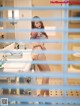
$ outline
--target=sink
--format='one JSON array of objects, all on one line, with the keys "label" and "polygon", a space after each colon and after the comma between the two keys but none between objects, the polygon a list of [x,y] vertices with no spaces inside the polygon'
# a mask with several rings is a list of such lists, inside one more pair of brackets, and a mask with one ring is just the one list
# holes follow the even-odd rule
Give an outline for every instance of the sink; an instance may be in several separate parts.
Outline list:
[{"label": "sink", "polygon": [[[12,56],[11,55],[7,55],[7,60],[4,64],[3,67],[4,65],[4,71],[7,72],[15,72],[24,71],[22,72],[27,71],[29,71],[32,61],[31,52],[33,51],[29,50],[25,50],[22,52],[22,56],[21,54],[16,54]],[[30,61],[28,63],[23,61]],[[20,50],[14,50],[18,52]],[[25,51],[25,52],[24,53],[24,51]],[[21,53],[21,52],[20,51],[20,53]],[[8,61],[9,61],[9,62],[8,63]]]},{"label": "sink", "polygon": [[13,54],[8,53],[5,55],[7,59],[19,59],[23,57],[23,53],[11,53]]}]

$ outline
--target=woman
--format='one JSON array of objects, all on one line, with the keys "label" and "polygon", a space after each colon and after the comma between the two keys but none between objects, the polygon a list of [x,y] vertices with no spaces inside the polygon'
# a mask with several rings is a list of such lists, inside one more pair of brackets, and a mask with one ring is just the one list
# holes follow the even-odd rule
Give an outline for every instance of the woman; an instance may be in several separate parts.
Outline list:
[{"label": "woman", "polygon": [[[39,32],[31,32],[31,39],[48,39],[48,37],[46,33],[45,32],[41,32],[37,31]],[[44,31],[44,26],[42,21],[32,21],[31,25],[32,23],[32,29],[43,29]],[[46,50],[44,43],[40,43],[36,42],[35,43],[34,42],[32,46],[34,47],[32,47],[34,51],[35,50]],[[43,54],[35,53],[37,54],[33,54],[32,56],[33,60],[47,61],[46,60],[46,56]],[[44,72],[49,71],[50,71],[50,69],[48,65],[46,64],[37,64],[38,67],[40,71]],[[49,95],[49,90],[41,90],[40,93],[41,96],[44,96],[44,92],[48,97]],[[49,82],[49,78],[43,78],[42,80],[42,84],[48,84]],[[32,18],[34,19],[41,19],[37,16],[36,16],[34,17]]]}]

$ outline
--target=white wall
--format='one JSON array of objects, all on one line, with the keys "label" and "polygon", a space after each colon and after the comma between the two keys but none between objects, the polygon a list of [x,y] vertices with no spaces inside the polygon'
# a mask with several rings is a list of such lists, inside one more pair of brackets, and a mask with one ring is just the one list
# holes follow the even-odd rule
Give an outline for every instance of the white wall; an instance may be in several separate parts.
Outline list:
[{"label": "white wall", "polygon": [[[15,25],[15,29],[30,29],[31,27],[31,22],[29,21],[20,21]],[[14,0],[14,6],[17,6],[22,7],[20,6],[27,7],[27,6],[31,7],[31,0]],[[19,17],[22,18],[31,18],[32,17],[32,13],[31,10],[26,11],[28,10],[20,10],[19,13]],[[15,33],[15,39],[22,39],[29,38],[29,36],[30,32],[26,33],[27,32],[21,33],[22,32],[19,33]]]}]

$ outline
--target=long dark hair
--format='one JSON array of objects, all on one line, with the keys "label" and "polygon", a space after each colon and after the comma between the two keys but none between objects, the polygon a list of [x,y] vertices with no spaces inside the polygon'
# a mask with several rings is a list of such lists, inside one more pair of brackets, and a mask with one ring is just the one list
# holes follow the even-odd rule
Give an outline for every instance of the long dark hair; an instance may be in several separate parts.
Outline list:
[{"label": "long dark hair", "polygon": [[[33,21],[32,19],[31,25],[32,29],[36,28],[35,25],[35,20]],[[40,20],[39,21],[41,24],[41,29],[44,29],[44,26],[42,21]],[[34,15],[33,19],[41,19],[39,18],[41,17],[35,16]],[[47,39],[48,37],[48,35],[44,32],[41,33],[44,34]]]}]

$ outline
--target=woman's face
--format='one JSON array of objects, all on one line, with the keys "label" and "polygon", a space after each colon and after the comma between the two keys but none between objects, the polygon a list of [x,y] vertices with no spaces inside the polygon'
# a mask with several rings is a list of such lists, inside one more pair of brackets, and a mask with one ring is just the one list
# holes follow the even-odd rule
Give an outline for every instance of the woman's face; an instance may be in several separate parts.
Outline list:
[{"label": "woman's face", "polygon": [[39,21],[35,21],[34,24],[35,27],[37,28],[41,28],[41,23]]}]

